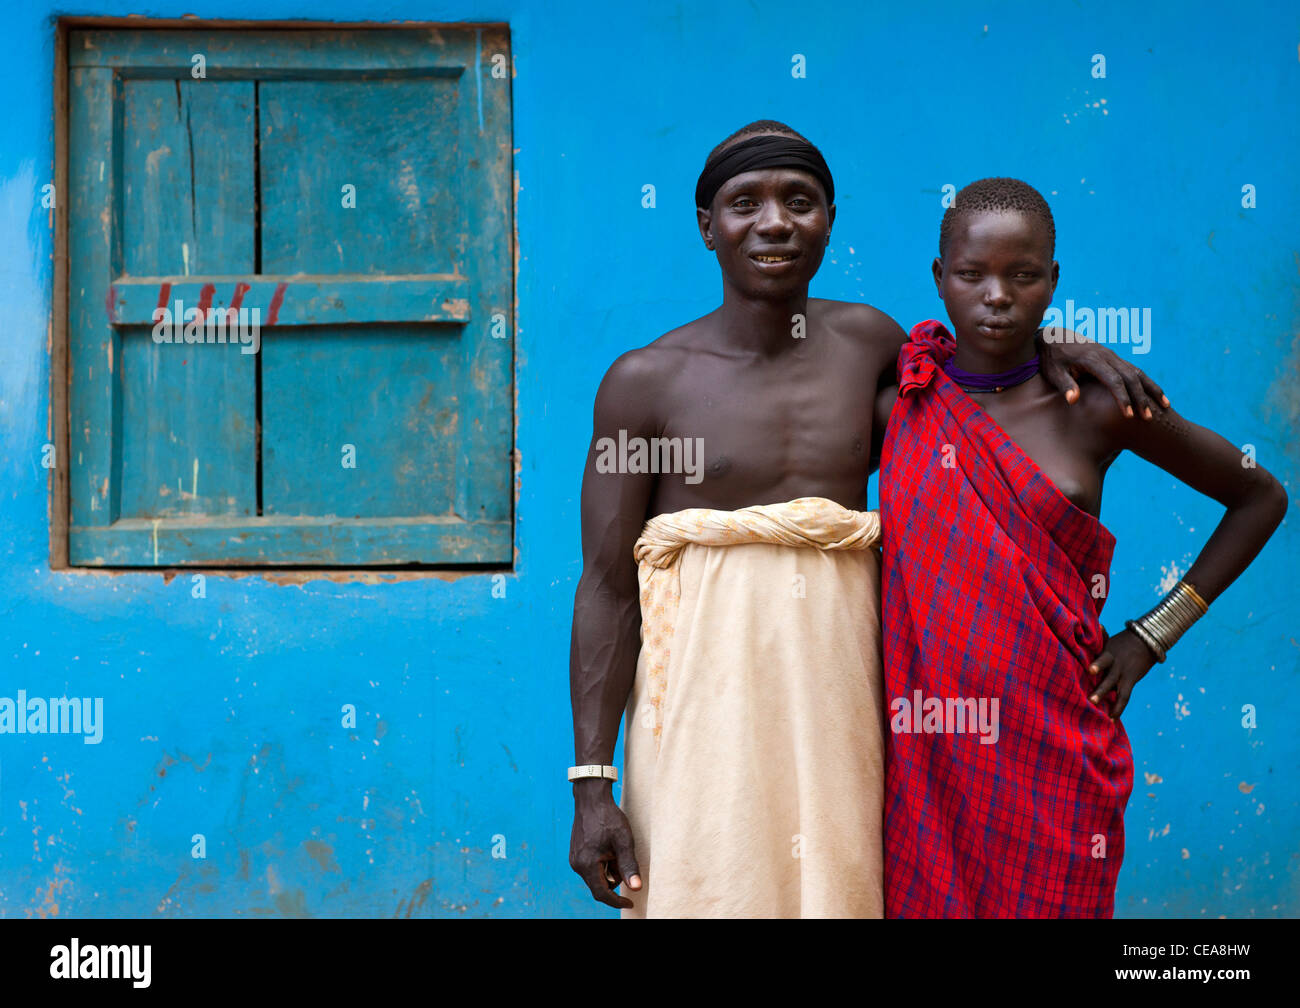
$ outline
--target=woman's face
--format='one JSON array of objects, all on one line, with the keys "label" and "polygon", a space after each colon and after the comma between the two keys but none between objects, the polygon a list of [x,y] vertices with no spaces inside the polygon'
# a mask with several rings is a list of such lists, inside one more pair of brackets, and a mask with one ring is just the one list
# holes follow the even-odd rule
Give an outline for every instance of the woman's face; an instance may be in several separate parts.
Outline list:
[{"label": "woman's face", "polygon": [[1052,300],[1060,268],[1052,258],[1051,243],[1045,224],[1033,216],[1019,211],[986,211],[969,214],[958,220],[943,259],[935,259],[932,272],[960,344],[981,354],[997,357],[1011,356],[1032,341]]}]

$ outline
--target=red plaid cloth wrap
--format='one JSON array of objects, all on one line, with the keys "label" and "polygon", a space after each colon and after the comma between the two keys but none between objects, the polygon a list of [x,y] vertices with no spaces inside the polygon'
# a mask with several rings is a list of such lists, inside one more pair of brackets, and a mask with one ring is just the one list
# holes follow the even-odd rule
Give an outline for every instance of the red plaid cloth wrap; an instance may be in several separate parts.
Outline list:
[{"label": "red plaid cloth wrap", "polygon": [[1093,598],[1096,574],[1107,584],[1115,538],[1098,520],[1076,508],[987,414],[941,370],[956,344],[942,324],[932,320],[916,325],[899,356],[900,395],[890,420],[881,463],[885,698],[888,705],[898,698],[998,698],[998,741],[988,745],[977,733],[901,733],[894,706],[886,711],[885,908],[887,917],[1111,917],[1124,844],[1123,815],[1133,782],[1132,753],[1124,728],[1090,700],[1088,664],[1104,647],[1099,617],[1105,598]]}]

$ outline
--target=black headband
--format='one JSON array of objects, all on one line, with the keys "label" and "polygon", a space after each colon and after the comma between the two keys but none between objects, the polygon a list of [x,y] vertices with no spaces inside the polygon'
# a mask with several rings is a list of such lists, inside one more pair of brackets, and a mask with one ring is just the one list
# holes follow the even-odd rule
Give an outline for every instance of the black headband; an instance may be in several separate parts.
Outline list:
[{"label": "black headband", "polygon": [[697,182],[696,193],[697,207],[709,209],[718,190],[731,178],[745,172],[767,168],[792,168],[808,172],[818,179],[825,191],[828,205],[834,202],[834,187],[829,168],[817,148],[803,140],[783,135],[764,134],[746,140],[726,149],[713,161],[706,164]]}]

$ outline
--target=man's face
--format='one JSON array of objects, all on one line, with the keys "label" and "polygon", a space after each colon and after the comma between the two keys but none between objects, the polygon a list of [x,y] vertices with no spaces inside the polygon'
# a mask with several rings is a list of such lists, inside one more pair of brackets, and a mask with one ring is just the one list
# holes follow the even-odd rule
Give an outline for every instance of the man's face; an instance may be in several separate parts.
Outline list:
[{"label": "man's face", "polygon": [[936,284],[955,329],[958,341],[987,354],[1002,355],[1032,339],[1048,308],[1059,276],[1059,266],[1052,258],[1046,226],[1037,218],[1021,212],[988,211],[961,217],[948,243],[944,259],[936,258],[931,266]]},{"label": "man's face", "polygon": [[726,281],[739,292],[752,297],[777,299],[803,294],[822,261],[836,211],[828,205],[821,185],[812,175],[795,169],[775,168],[746,172],[729,179],[718,191],[709,210],[698,210],[699,226],[707,247],[715,250]]}]

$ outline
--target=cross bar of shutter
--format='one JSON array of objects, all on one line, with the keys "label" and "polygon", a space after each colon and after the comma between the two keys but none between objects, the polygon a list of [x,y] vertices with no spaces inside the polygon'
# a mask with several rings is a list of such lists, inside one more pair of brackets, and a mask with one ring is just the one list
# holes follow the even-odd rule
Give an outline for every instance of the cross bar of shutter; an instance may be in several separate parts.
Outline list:
[{"label": "cross bar of shutter", "polygon": [[[471,318],[469,280],[459,274],[427,274],[392,276],[356,274],[333,276],[182,277],[123,277],[114,281],[111,288],[112,322],[116,325],[153,325],[159,321],[156,310],[167,305],[174,314],[179,302],[186,314],[190,308],[215,309],[259,308],[259,326],[323,325],[418,322],[467,323]],[[175,317],[172,324],[179,327],[187,320]]]}]

